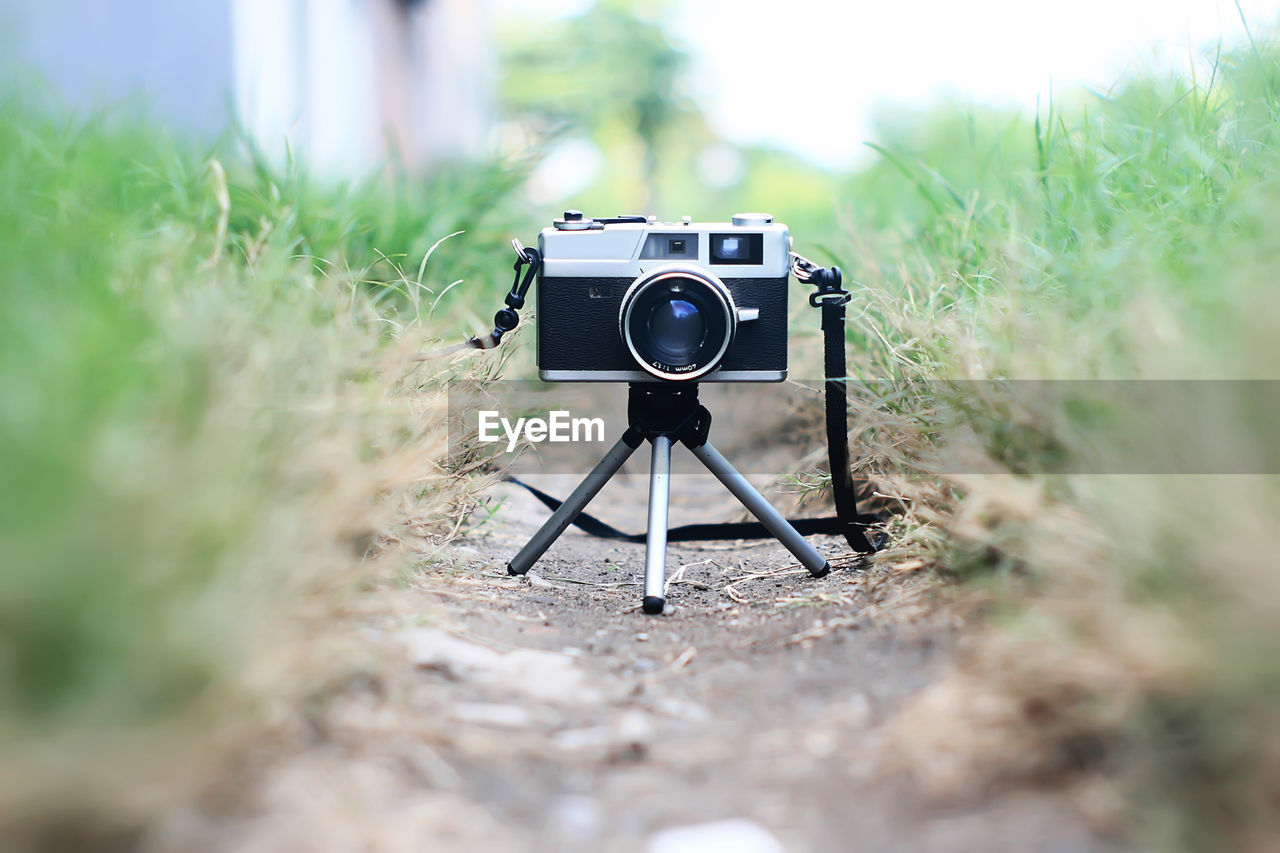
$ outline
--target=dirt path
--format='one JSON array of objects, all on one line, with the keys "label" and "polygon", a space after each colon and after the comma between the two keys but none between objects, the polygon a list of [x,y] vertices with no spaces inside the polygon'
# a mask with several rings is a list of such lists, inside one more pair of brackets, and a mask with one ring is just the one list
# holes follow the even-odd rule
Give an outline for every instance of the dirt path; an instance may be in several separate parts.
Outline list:
[{"label": "dirt path", "polygon": [[[1052,796],[1021,792],[957,810],[924,806],[900,777],[887,773],[883,731],[905,698],[943,673],[964,630],[958,619],[885,571],[837,570],[819,581],[809,578],[776,543],[673,546],[669,551],[670,613],[654,617],[639,612],[643,546],[597,540],[571,529],[538,565],[533,579],[509,579],[501,568],[547,514],[532,497],[506,484],[500,521],[458,549],[454,571],[418,578],[358,619],[371,661],[321,700],[294,735],[308,746],[257,757],[230,806],[174,816],[148,838],[158,847],[252,850],[394,849],[633,850],[678,850],[669,828],[734,818],[752,820],[790,851],[909,848],[935,850],[1093,849],[1097,846],[1068,809]],[[677,477],[673,483],[673,519],[732,518],[734,505],[710,477]],[[612,482],[591,509],[621,527],[643,525],[646,479],[633,475]],[[818,549],[847,564],[842,541],[816,537]],[[564,494],[573,480],[547,477],[542,486]],[[722,849],[769,850],[743,841]]]}]

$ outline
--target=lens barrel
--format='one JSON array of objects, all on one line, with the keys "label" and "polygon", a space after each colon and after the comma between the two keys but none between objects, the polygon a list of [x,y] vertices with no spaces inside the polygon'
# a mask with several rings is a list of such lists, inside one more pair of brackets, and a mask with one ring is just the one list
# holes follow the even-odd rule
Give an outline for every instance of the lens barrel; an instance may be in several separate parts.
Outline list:
[{"label": "lens barrel", "polygon": [[728,289],[718,277],[697,266],[666,265],[645,273],[634,281],[622,301],[619,322],[622,337],[632,355],[643,369],[658,378],[678,381],[695,379],[718,367],[736,332],[736,309]]}]

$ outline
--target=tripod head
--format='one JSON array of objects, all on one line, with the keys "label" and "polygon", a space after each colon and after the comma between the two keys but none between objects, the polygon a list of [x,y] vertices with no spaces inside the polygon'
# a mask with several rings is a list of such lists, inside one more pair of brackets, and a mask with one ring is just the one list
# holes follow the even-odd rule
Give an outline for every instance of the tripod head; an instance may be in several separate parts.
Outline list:
[{"label": "tripod head", "polygon": [[629,384],[628,403],[628,427],[623,440],[633,447],[658,436],[664,436],[673,442],[680,441],[691,449],[706,444],[711,423],[711,413],[698,401],[698,383],[638,382]]}]

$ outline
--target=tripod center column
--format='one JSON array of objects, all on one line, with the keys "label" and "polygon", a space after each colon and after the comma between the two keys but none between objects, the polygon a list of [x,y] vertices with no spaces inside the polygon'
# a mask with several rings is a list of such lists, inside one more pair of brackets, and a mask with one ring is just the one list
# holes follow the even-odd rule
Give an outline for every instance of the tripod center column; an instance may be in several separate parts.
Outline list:
[{"label": "tripod center column", "polygon": [[665,559],[668,525],[671,441],[667,435],[656,435],[651,438],[652,448],[648,519],[643,607],[644,612],[652,614],[660,613],[664,606]]}]

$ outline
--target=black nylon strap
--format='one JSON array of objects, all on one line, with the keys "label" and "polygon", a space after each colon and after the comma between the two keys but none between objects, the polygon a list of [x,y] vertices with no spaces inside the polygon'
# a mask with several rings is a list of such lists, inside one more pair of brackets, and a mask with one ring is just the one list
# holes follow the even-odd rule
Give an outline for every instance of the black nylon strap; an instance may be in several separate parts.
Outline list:
[{"label": "black nylon strap", "polygon": [[[450,354],[462,348],[469,347],[480,349],[489,349],[499,345],[503,336],[517,327],[519,320],[519,312],[524,306],[525,298],[529,289],[541,267],[542,259],[538,250],[524,246],[517,240],[512,240],[518,256],[513,266],[514,274],[512,286],[504,300],[507,307],[499,310],[494,317],[494,329],[485,337],[473,336],[459,347],[449,347],[433,353],[425,354],[425,358],[432,358]],[[521,279],[522,268],[527,266],[523,279]]]},{"label": "black nylon strap", "polygon": [[[668,529],[667,538],[668,542],[719,540],[755,539],[772,538],[772,534],[760,522],[741,522],[737,523],[710,523],[685,525]],[[632,534],[621,531],[583,511],[572,524],[593,537],[640,543],[645,543],[648,534]],[[837,517],[789,519],[789,523],[802,535],[844,535],[847,525]],[[503,480],[519,486],[529,492],[553,512],[561,506],[562,501],[508,474]]]},{"label": "black nylon strap", "polygon": [[873,542],[867,538],[866,526],[881,524],[883,520],[876,515],[859,513],[857,507],[856,489],[852,479],[848,441],[847,393],[846,378],[847,367],[844,334],[846,309],[845,300],[829,298],[821,301],[824,348],[825,405],[829,468],[840,531],[854,552],[870,553],[881,549],[888,537],[882,531]]}]

